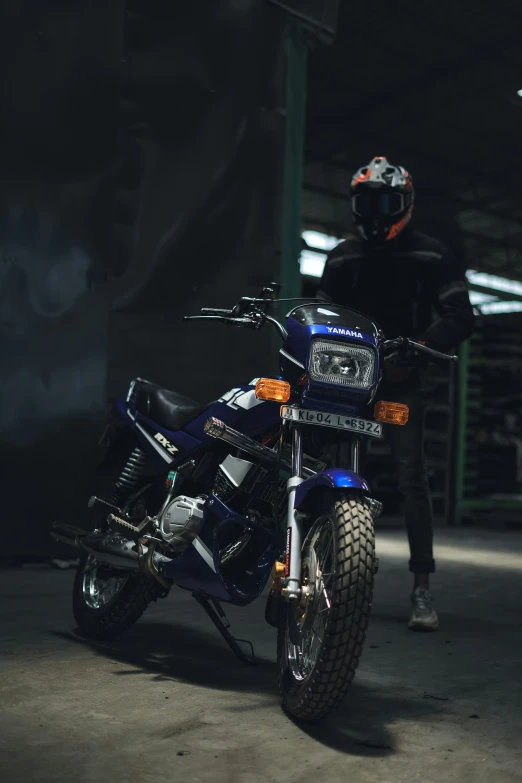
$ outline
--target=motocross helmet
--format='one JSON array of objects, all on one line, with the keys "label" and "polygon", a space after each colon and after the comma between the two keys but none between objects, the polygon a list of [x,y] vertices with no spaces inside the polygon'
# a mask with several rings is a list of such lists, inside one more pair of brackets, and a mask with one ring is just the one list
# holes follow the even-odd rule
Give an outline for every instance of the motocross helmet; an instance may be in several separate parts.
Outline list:
[{"label": "motocross helmet", "polygon": [[382,244],[397,237],[409,223],[412,215],[414,199],[414,189],[410,175],[403,167],[391,165],[385,157],[375,157],[369,164],[356,172],[351,181],[351,204],[355,226],[363,238],[374,244]]}]

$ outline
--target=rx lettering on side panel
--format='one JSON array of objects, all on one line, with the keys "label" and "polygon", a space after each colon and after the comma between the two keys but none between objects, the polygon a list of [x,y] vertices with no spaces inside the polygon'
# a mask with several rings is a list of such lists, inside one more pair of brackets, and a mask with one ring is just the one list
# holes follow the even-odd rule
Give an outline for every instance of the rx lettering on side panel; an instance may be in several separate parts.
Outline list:
[{"label": "rx lettering on side panel", "polygon": [[176,454],[179,450],[165,438],[161,433],[157,433],[153,438],[160,443],[170,454]]}]

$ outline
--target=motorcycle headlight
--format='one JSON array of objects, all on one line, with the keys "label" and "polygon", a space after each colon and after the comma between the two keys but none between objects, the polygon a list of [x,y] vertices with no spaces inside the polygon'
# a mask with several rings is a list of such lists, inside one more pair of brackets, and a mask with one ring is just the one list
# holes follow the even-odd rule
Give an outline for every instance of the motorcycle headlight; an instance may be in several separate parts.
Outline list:
[{"label": "motorcycle headlight", "polygon": [[358,388],[368,388],[372,384],[375,362],[375,354],[373,350],[342,343],[328,341],[316,340],[312,343],[309,365],[309,375],[312,380]]}]

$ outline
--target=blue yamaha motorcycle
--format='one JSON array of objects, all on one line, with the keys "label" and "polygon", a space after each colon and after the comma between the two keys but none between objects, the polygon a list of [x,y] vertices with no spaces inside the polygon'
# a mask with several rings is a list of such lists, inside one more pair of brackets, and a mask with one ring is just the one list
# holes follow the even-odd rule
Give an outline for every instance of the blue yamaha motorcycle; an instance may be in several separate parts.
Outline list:
[{"label": "blue yamaha motorcycle", "polygon": [[132,382],[126,397],[116,400],[100,443],[107,451],[99,470],[99,484],[88,504],[96,518],[94,532],[55,522],[52,533],[56,539],[76,545],[82,552],[73,590],[73,613],[83,635],[103,640],[121,634],[137,621],[150,602],[167,595],[173,585],[190,591],[241,661],[254,663],[253,649],[232,636],[222,602],[245,606],[260,596],[272,579],[264,617],[279,630],[277,646],[280,691],[284,708],[299,720],[321,719],[344,696],[358,666],[369,618],[376,565],[374,519],[382,510],[359,471],[361,439],[382,437],[382,426],[404,426],[408,417],[407,406],[375,399],[383,372],[385,352],[415,348],[437,360],[455,359],[404,338],[386,341],[377,325],[360,313],[328,303],[305,300],[288,313],[285,327],[269,314],[280,287],[272,283],[258,299],[245,297],[231,310],[203,309],[198,316],[187,317],[258,329],[269,323],[281,335],[280,378],[256,378],[247,385],[232,389],[211,405],[202,405],[139,377]]}]

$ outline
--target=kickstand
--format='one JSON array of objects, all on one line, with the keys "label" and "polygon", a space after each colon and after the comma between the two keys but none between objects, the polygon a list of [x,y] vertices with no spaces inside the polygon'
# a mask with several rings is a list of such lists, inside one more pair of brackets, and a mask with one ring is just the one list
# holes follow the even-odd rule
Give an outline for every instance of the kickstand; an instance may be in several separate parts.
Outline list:
[{"label": "kickstand", "polygon": [[[233,652],[243,663],[250,665],[258,665],[255,657],[252,643],[247,640],[237,639],[229,632],[230,624],[223,609],[217,600],[207,598],[197,593],[192,593],[193,597],[203,608]],[[251,651],[251,656],[244,653],[239,646],[238,642],[248,645]]]}]

